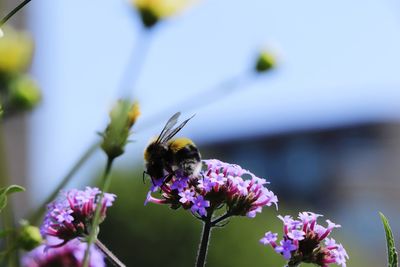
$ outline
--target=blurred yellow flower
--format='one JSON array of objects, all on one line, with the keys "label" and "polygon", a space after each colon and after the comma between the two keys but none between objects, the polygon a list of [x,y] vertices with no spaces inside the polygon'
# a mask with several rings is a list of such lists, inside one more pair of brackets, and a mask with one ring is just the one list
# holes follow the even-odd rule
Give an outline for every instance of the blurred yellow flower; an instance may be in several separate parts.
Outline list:
[{"label": "blurred yellow flower", "polygon": [[132,3],[140,13],[143,22],[145,26],[150,27],[156,24],[160,20],[176,15],[180,13],[187,8],[192,5],[197,1],[193,0],[130,0]]},{"label": "blurred yellow flower", "polygon": [[31,62],[34,47],[32,38],[28,33],[21,31],[17,31],[9,27],[5,27],[7,28],[3,28],[4,36],[0,40],[0,73],[12,74],[24,71],[30,64]]}]

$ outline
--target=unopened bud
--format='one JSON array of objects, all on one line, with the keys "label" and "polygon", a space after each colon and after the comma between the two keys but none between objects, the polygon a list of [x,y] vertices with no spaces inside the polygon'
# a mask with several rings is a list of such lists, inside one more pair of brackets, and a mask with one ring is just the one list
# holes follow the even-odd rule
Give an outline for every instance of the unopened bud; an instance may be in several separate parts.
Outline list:
[{"label": "unopened bud", "polygon": [[31,225],[26,221],[22,221],[21,224],[22,225],[18,236],[18,243],[19,247],[23,249],[28,251],[32,250],[38,246],[42,244],[43,241],[39,228]]},{"label": "unopened bud", "polygon": [[41,92],[37,84],[30,76],[26,75],[18,75],[10,84],[10,105],[14,108],[21,110],[28,110],[32,109],[40,102],[41,98]]},{"label": "unopened bud", "polygon": [[124,148],[128,140],[130,133],[130,129],[136,121],[140,113],[138,103],[131,104],[128,100],[120,100],[113,108],[110,113],[110,122],[107,127],[105,131],[101,134],[103,138],[102,148],[109,158],[115,158],[119,156],[124,153]]},{"label": "unopened bud", "polygon": [[22,72],[28,68],[31,62],[33,53],[33,41],[30,35],[25,32],[17,31],[11,28],[8,27],[0,30],[0,72],[8,74],[13,74],[17,73]]},{"label": "unopened bud", "polygon": [[150,28],[157,24],[160,21],[169,17],[174,16],[181,12],[194,2],[193,0],[131,0],[133,5],[138,11],[141,17],[142,22],[145,27]]},{"label": "unopened bud", "polygon": [[273,69],[276,65],[276,58],[274,54],[268,51],[264,50],[259,54],[255,67],[256,71],[260,73],[269,71],[269,70]]}]

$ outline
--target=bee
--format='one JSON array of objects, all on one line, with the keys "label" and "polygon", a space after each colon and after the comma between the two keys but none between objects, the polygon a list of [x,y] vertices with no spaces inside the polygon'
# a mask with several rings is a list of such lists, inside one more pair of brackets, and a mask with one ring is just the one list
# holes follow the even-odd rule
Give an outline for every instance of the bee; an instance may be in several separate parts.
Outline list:
[{"label": "bee", "polygon": [[168,120],[158,137],[148,145],[144,152],[145,167],[146,167],[144,174],[148,174],[151,178],[153,182],[162,180],[164,184],[171,179],[173,175],[179,175],[185,177],[191,177],[196,176],[200,173],[201,167],[201,156],[199,150],[190,138],[178,138],[172,139],[187,123],[194,115],[181,123],[181,124],[174,128],[181,113],[177,112]]}]

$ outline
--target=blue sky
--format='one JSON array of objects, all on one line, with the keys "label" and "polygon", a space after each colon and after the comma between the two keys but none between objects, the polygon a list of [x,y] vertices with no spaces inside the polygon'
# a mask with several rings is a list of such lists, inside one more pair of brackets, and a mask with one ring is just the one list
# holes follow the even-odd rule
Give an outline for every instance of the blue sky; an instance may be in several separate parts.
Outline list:
[{"label": "blue sky", "polygon": [[[201,142],[265,133],[273,133],[303,128],[327,127],[364,121],[398,119],[399,109],[400,16],[400,6],[393,0],[345,1],[274,1],[258,0],[246,1],[210,0],[201,2],[183,15],[159,26],[152,36],[149,53],[137,85],[137,97],[142,107],[142,120],[199,92],[233,75],[240,73],[251,65],[258,49],[269,42],[278,47],[282,54],[279,69],[267,76],[256,80],[230,95],[218,96],[219,100],[187,112],[183,116],[197,115],[182,132]],[[44,100],[32,117],[31,155],[33,159],[30,168],[35,180],[40,180],[51,186],[61,177],[89,144],[97,138],[95,133],[106,126],[108,111],[118,96],[117,87],[131,50],[140,40],[138,18],[125,1],[93,0],[37,0],[29,5],[29,27],[35,38],[37,51],[34,62],[33,71],[43,88]],[[136,142],[130,145],[124,162],[127,163],[140,156],[150,136],[157,134],[170,114],[165,114],[159,124],[134,136]],[[103,159],[99,154],[93,161],[92,165]]]}]

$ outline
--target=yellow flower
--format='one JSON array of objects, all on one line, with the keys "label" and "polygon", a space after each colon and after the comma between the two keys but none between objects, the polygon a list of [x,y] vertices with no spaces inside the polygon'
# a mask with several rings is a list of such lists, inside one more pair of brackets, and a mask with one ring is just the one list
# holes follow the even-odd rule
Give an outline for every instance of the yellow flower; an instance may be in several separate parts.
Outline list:
[{"label": "yellow flower", "polygon": [[131,0],[133,4],[139,12],[141,16],[143,22],[145,26],[150,28],[156,24],[160,20],[176,15],[180,13],[191,5],[196,1],[194,0]]},{"label": "yellow flower", "polygon": [[33,51],[33,41],[29,34],[25,32],[15,30],[8,27],[3,29],[4,35],[0,40],[0,72],[5,73],[12,74],[24,71],[30,64],[31,62]]}]

